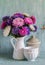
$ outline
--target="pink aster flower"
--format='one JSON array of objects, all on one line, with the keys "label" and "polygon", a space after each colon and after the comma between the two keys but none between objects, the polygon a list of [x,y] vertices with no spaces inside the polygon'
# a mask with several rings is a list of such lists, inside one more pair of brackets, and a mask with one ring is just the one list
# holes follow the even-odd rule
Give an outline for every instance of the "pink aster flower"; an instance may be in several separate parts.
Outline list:
[{"label": "pink aster flower", "polygon": [[18,27],[19,25],[19,27],[24,25],[24,20],[23,19],[18,17],[19,18],[14,19],[12,23],[14,24],[12,25]]},{"label": "pink aster flower", "polygon": [[34,25],[36,22],[36,18],[33,16],[29,17],[32,19]]},{"label": "pink aster flower", "polygon": [[30,29],[26,26],[27,27],[22,27],[22,29],[19,29],[19,33],[22,37],[23,36],[30,34]]},{"label": "pink aster flower", "polygon": [[24,20],[26,24],[33,24],[33,22],[31,18],[27,17],[24,19]]}]

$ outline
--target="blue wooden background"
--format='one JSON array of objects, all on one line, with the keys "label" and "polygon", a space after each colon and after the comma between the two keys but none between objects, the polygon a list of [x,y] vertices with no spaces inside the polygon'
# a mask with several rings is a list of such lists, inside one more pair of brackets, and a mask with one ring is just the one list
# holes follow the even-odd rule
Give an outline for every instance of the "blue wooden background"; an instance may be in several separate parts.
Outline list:
[{"label": "blue wooden background", "polygon": [[[45,0],[0,0],[0,25],[2,21],[1,20],[3,16],[7,15],[11,15],[17,12],[26,13],[28,13],[30,15],[34,15],[37,19],[37,23],[36,23],[39,28],[36,34],[36,36],[40,39],[41,43],[40,49],[41,51],[42,53],[42,51],[45,52],[45,30],[41,30],[40,28],[44,25],[45,25]],[[10,37],[6,37],[6,38],[2,35],[2,31],[0,29],[0,54],[8,53],[6,54],[8,54],[12,52],[12,47],[10,43]]]}]

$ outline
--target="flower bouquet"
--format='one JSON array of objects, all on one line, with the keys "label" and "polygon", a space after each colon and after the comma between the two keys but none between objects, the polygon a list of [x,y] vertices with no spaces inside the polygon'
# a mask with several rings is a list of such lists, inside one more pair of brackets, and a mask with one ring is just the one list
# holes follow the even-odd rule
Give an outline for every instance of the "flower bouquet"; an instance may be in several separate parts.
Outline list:
[{"label": "flower bouquet", "polygon": [[30,16],[26,14],[18,13],[16,13],[11,16],[4,16],[2,19],[1,29],[3,29],[3,34],[5,37],[9,35],[11,35],[15,37],[22,37],[28,35],[32,32],[36,32],[37,28],[36,24],[35,26],[36,20],[35,16]]}]

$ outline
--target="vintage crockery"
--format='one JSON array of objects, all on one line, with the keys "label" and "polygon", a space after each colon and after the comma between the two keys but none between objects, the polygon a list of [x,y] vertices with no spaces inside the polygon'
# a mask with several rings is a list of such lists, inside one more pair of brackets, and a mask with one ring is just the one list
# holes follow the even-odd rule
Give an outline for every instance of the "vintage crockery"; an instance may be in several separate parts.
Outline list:
[{"label": "vintage crockery", "polygon": [[41,42],[34,36],[32,36],[31,39],[28,40],[27,45],[28,46],[32,46],[38,48],[39,47]]},{"label": "vintage crockery", "polygon": [[35,60],[38,56],[39,52],[39,48],[27,47],[25,47],[24,50],[24,55],[27,60],[35,61]]},{"label": "vintage crockery", "polygon": [[17,49],[14,48],[13,55],[13,59],[20,60],[24,59],[23,48]]},{"label": "vintage crockery", "polygon": [[[15,37],[11,38],[11,43],[14,49],[13,54],[13,59],[15,59],[19,60],[24,59],[23,49],[24,47],[24,38],[26,37],[14,38]],[[16,43],[14,44],[13,42],[15,39]]]}]

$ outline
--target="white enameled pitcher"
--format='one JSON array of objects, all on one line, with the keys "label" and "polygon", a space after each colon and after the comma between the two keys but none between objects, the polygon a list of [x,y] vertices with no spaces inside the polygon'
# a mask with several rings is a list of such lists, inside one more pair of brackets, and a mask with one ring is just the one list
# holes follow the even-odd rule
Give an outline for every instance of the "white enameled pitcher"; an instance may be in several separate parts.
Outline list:
[{"label": "white enameled pitcher", "polygon": [[[15,59],[19,60],[24,59],[23,48],[25,47],[24,44],[24,38],[26,37],[14,38],[15,37],[11,38],[11,43],[14,49],[13,54],[13,59]],[[16,43],[14,45],[14,41],[15,39]]]}]

